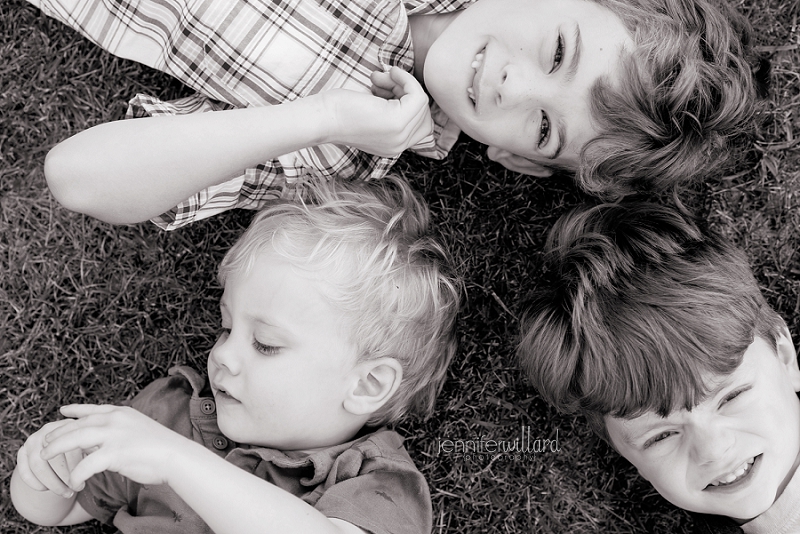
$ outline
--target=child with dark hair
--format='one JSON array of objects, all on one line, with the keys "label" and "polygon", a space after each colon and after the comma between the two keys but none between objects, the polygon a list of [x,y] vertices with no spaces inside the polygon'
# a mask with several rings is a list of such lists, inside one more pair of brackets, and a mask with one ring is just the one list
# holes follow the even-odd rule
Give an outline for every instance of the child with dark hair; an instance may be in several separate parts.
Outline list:
[{"label": "child with dark hair", "polygon": [[118,122],[94,127],[60,144],[48,155],[45,171],[52,192],[65,207],[111,222],[137,222],[151,218],[168,230],[234,207],[258,208],[271,198],[296,198],[308,179],[384,177],[400,153],[409,148],[434,158],[444,158],[462,131],[488,146],[488,156],[510,169],[535,176],[549,176],[555,169],[577,174],[579,183],[593,193],[617,197],[635,190],[673,187],[688,177],[719,170],[731,138],[751,130],[756,97],[748,23],[722,0],[379,0],[267,2],[263,0],[139,0],[124,3],[101,0],[29,0],[46,13],[61,20],[112,53],[166,71],[200,93],[172,104],[140,95],[131,102],[130,116],[154,116],[151,120]]},{"label": "child with dark hair", "polygon": [[634,465],[664,498],[684,509],[709,516],[697,520],[703,532],[735,532],[760,533],[797,532],[800,526],[800,477],[796,474],[800,456],[800,375],[795,348],[784,322],[765,301],[744,255],[719,236],[699,229],[693,222],[671,208],[645,203],[605,204],[569,214],[557,222],[548,239],[549,266],[554,285],[537,293],[529,303],[518,353],[522,367],[543,398],[561,411],[583,413],[592,429]]},{"label": "child with dark hair", "polygon": [[314,204],[284,202],[263,210],[223,259],[218,273],[222,286],[220,336],[208,356],[207,376],[183,365],[172,369],[169,376],[151,383],[126,406],[68,405],[60,411],[68,418],[50,423],[31,435],[20,450],[10,489],[13,504],[22,516],[40,525],[70,525],[98,518],[125,533],[389,533],[429,534],[433,525],[428,485],[412,462],[397,433],[384,427],[411,412],[429,415],[455,350],[454,324],[462,287],[445,249],[430,233],[430,213],[404,181],[391,177],[382,183],[317,184]]}]

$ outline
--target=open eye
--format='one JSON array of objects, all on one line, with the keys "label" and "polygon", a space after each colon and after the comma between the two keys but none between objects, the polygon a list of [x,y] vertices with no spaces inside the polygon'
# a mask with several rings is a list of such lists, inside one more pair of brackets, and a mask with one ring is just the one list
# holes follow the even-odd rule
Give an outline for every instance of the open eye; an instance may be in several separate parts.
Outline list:
[{"label": "open eye", "polygon": [[562,35],[559,32],[557,39],[555,52],[554,53],[553,62],[550,73],[554,72],[561,64],[563,60],[564,46]]},{"label": "open eye", "polygon": [[673,431],[664,431],[649,439],[645,442],[644,447],[646,449],[658,443],[663,441],[673,435],[677,433]]},{"label": "open eye", "polygon": [[545,145],[549,139],[551,127],[549,118],[543,110],[540,125],[540,129],[539,140],[537,146],[540,148]]},{"label": "open eye", "polygon": [[266,355],[275,355],[280,351],[280,347],[271,346],[271,345],[264,344],[253,338],[253,347],[260,353]]}]

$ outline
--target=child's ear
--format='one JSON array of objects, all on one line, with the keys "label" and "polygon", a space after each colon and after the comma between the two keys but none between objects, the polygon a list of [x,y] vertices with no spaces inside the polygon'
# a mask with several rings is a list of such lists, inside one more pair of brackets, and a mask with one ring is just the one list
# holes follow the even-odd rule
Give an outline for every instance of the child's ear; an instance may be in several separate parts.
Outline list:
[{"label": "child's ear", "polygon": [[798,368],[798,363],[796,351],[788,328],[784,326],[782,331],[778,338],[776,350],[778,358],[786,371],[791,382],[796,392],[800,392],[800,368]]},{"label": "child's ear", "polygon": [[374,360],[361,361],[355,368],[356,380],[354,386],[348,393],[343,404],[344,409],[354,415],[368,415],[375,412],[389,400],[398,388],[402,379],[402,367],[398,361],[393,358],[379,358]]},{"label": "child's ear", "polygon": [[524,174],[537,177],[548,177],[554,174],[552,170],[534,161],[524,157],[516,155],[504,149],[490,146],[487,150],[487,156],[491,160],[499,163],[510,170]]}]

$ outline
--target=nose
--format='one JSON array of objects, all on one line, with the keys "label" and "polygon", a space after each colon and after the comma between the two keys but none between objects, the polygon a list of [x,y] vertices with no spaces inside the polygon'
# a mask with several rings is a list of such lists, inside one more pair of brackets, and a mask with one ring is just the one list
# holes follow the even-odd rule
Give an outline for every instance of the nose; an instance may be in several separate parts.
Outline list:
[{"label": "nose", "polygon": [[525,61],[516,61],[508,63],[502,70],[497,91],[497,104],[502,109],[513,109],[522,106],[528,106],[532,108],[542,107],[542,103],[550,97],[557,96],[559,89],[565,89],[557,87],[554,77],[548,77],[539,69]]},{"label": "nose", "polygon": [[236,348],[235,339],[231,336],[231,332],[224,332],[218,339],[211,351],[210,357],[217,367],[226,369],[231,375],[236,375],[241,372],[242,364],[239,352]]},{"label": "nose", "polygon": [[692,430],[692,453],[698,463],[705,464],[726,459],[727,455],[732,449],[735,443],[735,435],[732,429],[728,428],[724,423],[705,420],[696,425]]}]

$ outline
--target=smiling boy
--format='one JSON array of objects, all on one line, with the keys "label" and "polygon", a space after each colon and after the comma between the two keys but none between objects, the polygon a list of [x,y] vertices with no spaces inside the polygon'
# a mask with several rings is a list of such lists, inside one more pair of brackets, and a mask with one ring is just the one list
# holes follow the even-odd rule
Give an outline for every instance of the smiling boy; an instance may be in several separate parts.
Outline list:
[{"label": "smiling boy", "polygon": [[[30,0],[47,13],[67,23],[113,53],[163,70],[220,104],[200,96],[172,104],[141,96],[132,101],[132,116],[158,116],[150,121],[126,121],[95,127],[60,144],[48,156],[45,169],[51,191],[66,207],[112,222],[135,222],[152,218],[168,230],[234,207],[258,208],[271,197],[295,198],[307,179],[381,178],[407,147],[435,158],[444,158],[462,131],[488,146],[488,156],[513,170],[546,177],[556,170],[575,172],[584,188],[601,194],[620,195],[636,189],[669,187],[711,166],[712,154],[726,155],[727,140],[751,126],[755,92],[748,56],[749,27],[742,17],[724,5],[702,0],[558,0],[407,0],[329,2],[240,0],[180,2],[148,0],[110,6],[99,0]],[[429,110],[426,89],[435,103]]]},{"label": "smiling boy", "polygon": [[592,429],[632,463],[663,497],[679,507],[701,514],[696,523],[703,532],[775,533],[800,531],[800,476],[796,475],[800,457],[800,375],[795,348],[784,322],[765,302],[744,255],[716,234],[702,231],[675,210],[650,203],[606,204],[570,214],[556,224],[547,242],[554,287],[535,294],[529,304],[518,353],[522,366],[541,396],[560,410],[584,414]]},{"label": "smiling boy", "polygon": [[[606,429],[614,448],[634,465],[662,496],[677,506],[692,511],[731,517],[740,522],[750,521],[770,509],[792,480],[800,461],[800,404],[796,392],[800,390],[800,379],[794,346],[784,329],[774,343],[757,336],[747,349],[737,369],[718,383],[710,383],[706,398],[690,409],[677,409],[664,417],[650,411],[632,418],[607,416]],[[751,524],[746,532],[758,532]]]},{"label": "smiling boy", "polygon": [[624,50],[631,50],[636,46],[621,19],[601,4],[578,0],[543,1],[519,0],[481,0],[455,18],[422,54],[425,86],[436,103],[471,137],[491,147],[494,154],[505,152],[528,159],[526,173],[542,176],[550,174],[549,166],[577,169],[581,148],[599,133],[591,114],[591,89],[601,80],[619,80],[620,56]]},{"label": "smiling boy", "polygon": [[221,332],[208,357],[207,378],[185,365],[171,369],[169,377],[152,382],[126,406],[69,405],[60,410],[68,419],[52,422],[31,435],[19,452],[11,483],[11,499],[21,515],[40,525],[69,525],[96,519],[113,524],[122,532],[246,534],[250,532],[410,533],[430,534],[432,517],[429,489],[395,432],[383,427],[411,411],[429,415],[455,351],[454,323],[460,296],[460,282],[451,271],[449,255],[430,234],[428,209],[403,181],[390,177],[382,183],[315,187],[317,204],[284,203],[263,210],[223,259],[218,274],[224,290],[220,303]]}]

